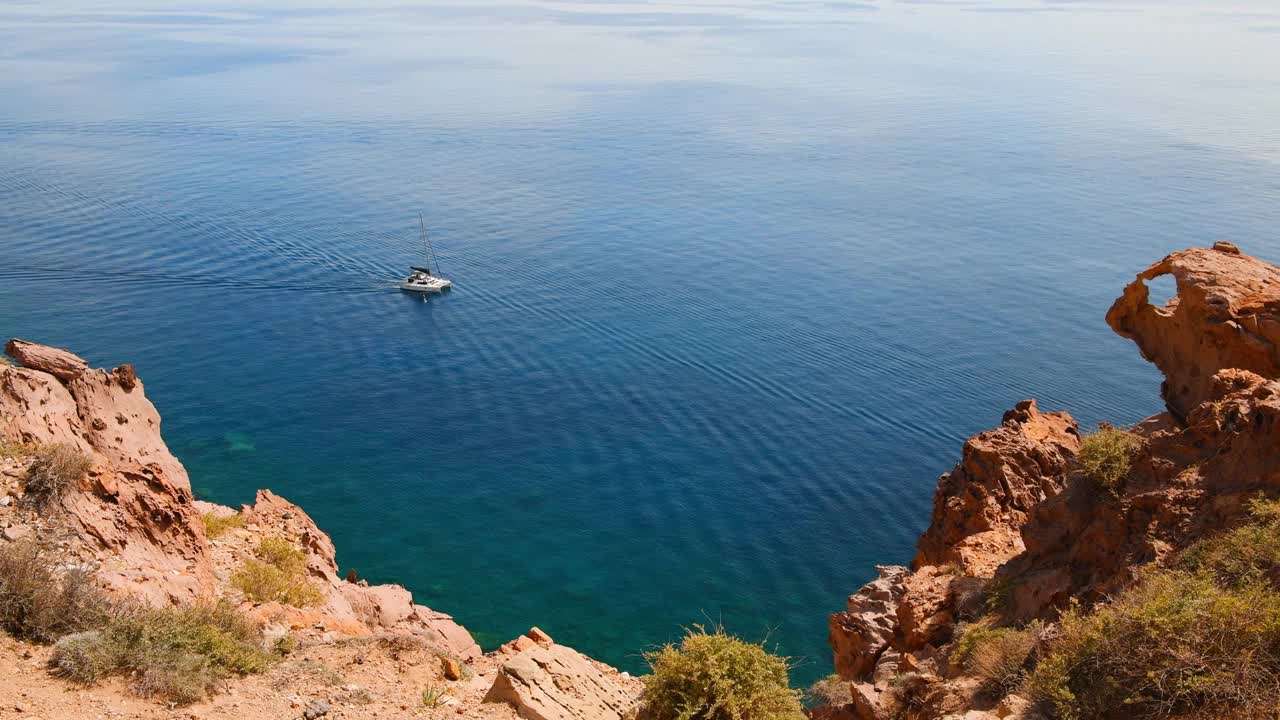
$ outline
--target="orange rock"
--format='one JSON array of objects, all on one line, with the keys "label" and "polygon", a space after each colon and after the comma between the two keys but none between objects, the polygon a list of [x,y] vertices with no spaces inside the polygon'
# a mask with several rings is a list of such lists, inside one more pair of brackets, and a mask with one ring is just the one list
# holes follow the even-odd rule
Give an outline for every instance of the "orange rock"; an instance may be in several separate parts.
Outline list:
[{"label": "orange rock", "polygon": [[1042,413],[1034,400],[1024,400],[1004,415],[1001,427],[975,435],[964,444],[962,462],[938,481],[930,525],[918,542],[914,566],[957,564],[967,574],[990,576],[996,567],[1023,550],[1019,530],[1033,507],[1047,497],[1059,493],[1065,484],[1069,463],[1079,448],[1080,435],[1075,421],[1066,412]]},{"label": "orange rock", "polygon": [[552,637],[536,626],[530,629],[525,635],[539,644],[548,645],[553,643]]},{"label": "orange rock", "polygon": [[[1231,243],[1219,242],[1211,249],[1194,248],[1171,254],[1140,273],[1107,312],[1107,323],[1120,335],[1135,341],[1144,358],[1157,365],[1166,377],[1160,391],[1170,411],[1181,419],[1211,394],[1212,377],[1220,370],[1230,368],[1247,370],[1269,378],[1280,376],[1280,268],[1244,254]],[[1174,275],[1178,295],[1159,308],[1150,303],[1147,282],[1163,275]]]}]

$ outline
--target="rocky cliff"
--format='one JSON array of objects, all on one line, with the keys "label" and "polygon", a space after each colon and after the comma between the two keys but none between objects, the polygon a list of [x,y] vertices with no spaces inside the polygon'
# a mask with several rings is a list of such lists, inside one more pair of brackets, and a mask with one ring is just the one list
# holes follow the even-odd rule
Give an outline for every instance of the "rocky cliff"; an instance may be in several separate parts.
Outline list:
[{"label": "rocky cliff", "polygon": [[[368,664],[390,695],[420,692],[388,681],[369,654],[380,649],[388,651],[398,674],[411,673],[404,648],[426,648],[444,660],[435,672],[418,670],[420,682],[457,683],[448,697],[459,713],[472,717],[508,717],[512,714],[544,720],[619,720],[634,704],[640,688],[634,679],[558,644],[537,628],[486,656],[467,630],[448,615],[415,603],[409,591],[398,585],[373,585],[339,574],[333,542],[302,509],[268,490],[259,490],[253,504],[236,509],[195,500],[186,471],[161,438],[159,416],[132,366],[98,370],[70,352],[13,338],[4,349],[18,364],[0,363],[0,450],[0,542],[36,541],[44,551],[70,557],[77,566],[93,568],[97,581],[112,594],[157,606],[186,605],[230,598],[271,637],[294,636],[322,655],[351,655],[351,666]],[[267,537],[300,549],[309,601],[298,605],[250,599],[234,584],[235,572],[253,559]],[[42,506],[25,497],[23,451],[55,445],[69,446],[90,462],[78,483]],[[360,691],[366,711],[350,708],[345,717],[378,716],[378,707]],[[83,714],[87,707],[49,701],[59,715]],[[221,519],[226,530],[211,540],[205,529],[208,518]],[[328,698],[350,698],[355,690],[320,689]],[[272,697],[263,697],[263,716],[278,716]],[[350,647],[371,648],[352,654]]]},{"label": "rocky cliff", "polygon": [[[953,662],[959,629],[994,610],[1009,624],[1041,620],[1051,636],[1054,619],[1071,604],[1086,608],[1106,601],[1131,584],[1143,567],[1157,566],[1197,541],[1241,522],[1248,499],[1280,489],[1280,268],[1245,255],[1229,243],[1174,253],[1137,275],[1106,317],[1114,331],[1130,339],[1166,376],[1160,391],[1170,411],[1144,420],[1131,430],[1137,439],[1130,470],[1116,493],[1103,492],[1081,475],[1076,459],[1081,447],[1081,431],[1067,413],[1044,413],[1029,399],[1008,412],[1000,428],[979,434],[965,443],[962,462],[939,480],[931,519],[911,567],[881,567],[879,577],[849,597],[846,609],[831,616],[829,634],[837,673],[851,685],[853,703],[821,709],[820,714],[868,719],[899,717],[1035,717],[1035,711],[1017,694],[995,703],[983,698],[975,681]],[[1160,308],[1149,303],[1146,282],[1165,273],[1175,276],[1178,295]]]}]

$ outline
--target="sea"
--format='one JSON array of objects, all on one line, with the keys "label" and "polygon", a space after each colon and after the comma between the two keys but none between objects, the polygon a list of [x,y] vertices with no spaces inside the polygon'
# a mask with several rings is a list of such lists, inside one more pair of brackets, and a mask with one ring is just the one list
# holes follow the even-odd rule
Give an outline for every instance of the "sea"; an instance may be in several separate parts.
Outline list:
[{"label": "sea", "polygon": [[[616,0],[459,0],[455,2],[50,0],[0,3],[0,334],[68,347],[101,367],[133,362],[199,497],[236,506],[266,487],[301,505],[335,541],[342,572],[407,586],[419,602],[455,616],[488,649],[537,625],[561,642],[633,673],[645,670],[644,655],[696,625],[719,626],[791,657],[796,686],[830,673],[827,618],[883,564],[906,564],[929,517],[936,480],[959,460],[963,442],[1026,397],[1082,423],[1131,423],[1161,410],[1158,372],[1104,324],[1105,310],[1137,272],[1172,251],[1228,238],[1249,254],[1280,262],[1280,7],[1272,0]],[[448,294],[423,298],[396,289],[410,265],[427,263],[417,224],[421,211]]]}]

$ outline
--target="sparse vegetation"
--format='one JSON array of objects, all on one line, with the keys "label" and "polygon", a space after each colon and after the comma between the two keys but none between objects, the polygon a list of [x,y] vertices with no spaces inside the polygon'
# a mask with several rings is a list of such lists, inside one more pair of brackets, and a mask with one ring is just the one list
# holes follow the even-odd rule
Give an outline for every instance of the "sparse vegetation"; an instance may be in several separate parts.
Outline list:
[{"label": "sparse vegetation", "polygon": [[268,602],[275,601],[288,605],[302,607],[318,603],[322,598],[320,591],[308,579],[305,556],[300,550],[282,538],[266,538],[261,541],[256,551],[257,559],[249,559],[232,575],[231,582],[234,587],[242,592],[246,599],[255,602]]},{"label": "sparse vegetation", "polygon": [[161,609],[111,601],[96,587],[90,570],[64,566],[65,558],[41,550],[35,542],[26,540],[0,546],[0,627],[18,638],[39,642],[56,642],[52,662],[58,673],[77,682],[92,683],[110,675],[131,675],[135,692],[183,704],[201,699],[214,684],[229,675],[261,672],[273,658],[261,649],[261,633],[228,603]]},{"label": "sparse vegetation", "polygon": [[1108,424],[1100,424],[1097,431],[1084,437],[1077,458],[1079,469],[1082,475],[1103,489],[1113,494],[1120,494],[1131,471],[1133,455],[1141,445],[1141,439],[1132,433]]},{"label": "sparse vegetation", "polygon": [[33,540],[24,540],[0,546],[0,627],[16,637],[42,643],[51,642],[64,635],[89,628],[98,623],[106,609],[106,600],[94,583],[90,572],[82,569],[58,570],[56,565],[63,559],[42,551]]},{"label": "sparse vegetation", "polygon": [[852,702],[852,693],[849,682],[836,674],[831,674],[810,686],[804,693],[804,701],[807,706],[839,706],[846,705]]},{"label": "sparse vegetation", "polygon": [[421,702],[424,707],[434,709],[442,706],[447,698],[447,694],[445,690],[432,685],[425,688],[421,694]]},{"label": "sparse vegetation", "polygon": [[44,507],[56,501],[77,485],[92,465],[90,459],[76,448],[65,444],[42,445],[32,453],[32,459],[26,471],[24,490],[27,499],[38,507]]},{"label": "sparse vegetation", "polygon": [[37,448],[33,445],[18,443],[0,440],[0,459],[19,458],[24,458],[28,457],[34,453]]},{"label": "sparse vegetation", "polygon": [[642,700],[652,720],[800,720],[803,716],[799,692],[788,688],[788,661],[766,651],[762,644],[753,644],[729,635],[720,627],[709,633],[699,625],[689,630],[678,645],[668,644],[659,651],[644,654],[653,672],[644,678],[645,686]]},{"label": "sparse vegetation", "polygon": [[245,525],[244,517],[239,514],[227,515],[221,515],[213,513],[204,513],[202,518],[207,538],[212,539],[217,538],[234,528],[243,528]]},{"label": "sparse vegetation", "polygon": [[1180,559],[1180,567],[1188,571],[1207,573],[1220,586],[1235,587],[1254,582],[1268,581],[1280,588],[1280,501],[1257,498],[1248,505],[1253,522],[1196,544],[1187,550]]},{"label": "sparse vegetation", "polygon": [[1028,690],[1052,716],[1064,720],[1091,720],[1095,718],[1164,718],[1192,712],[1205,717],[1271,718],[1280,703],[1280,575],[1276,549],[1280,533],[1280,503],[1256,501],[1252,508],[1255,522],[1204,541],[1186,552],[1173,569],[1153,571],[1112,602],[1088,614],[1073,609],[1064,615],[1054,645],[1029,678]]},{"label": "sparse vegetation", "polygon": [[272,656],[261,649],[261,636],[257,628],[242,617],[230,603],[158,609],[132,604],[117,605],[96,630],[66,636],[55,645],[52,663],[62,675],[76,682],[93,683],[109,675],[128,674],[134,678],[134,690],[141,695],[186,704],[202,699],[219,681],[231,675],[261,672],[269,666]]}]

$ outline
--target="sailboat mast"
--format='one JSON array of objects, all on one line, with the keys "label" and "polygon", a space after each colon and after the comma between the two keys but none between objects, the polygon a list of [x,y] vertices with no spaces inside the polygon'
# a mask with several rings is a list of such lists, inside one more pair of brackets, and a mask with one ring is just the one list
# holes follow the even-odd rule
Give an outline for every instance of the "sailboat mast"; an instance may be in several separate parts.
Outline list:
[{"label": "sailboat mast", "polygon": [[421,210],[419,213],[421,235],[427,250],[428,268],[430,268],[433,261],[435,262],[436,272],[439,277],[440,271],[437,258],[435,258],[431,242],[428,234],[425,228],[425,224]]}]

